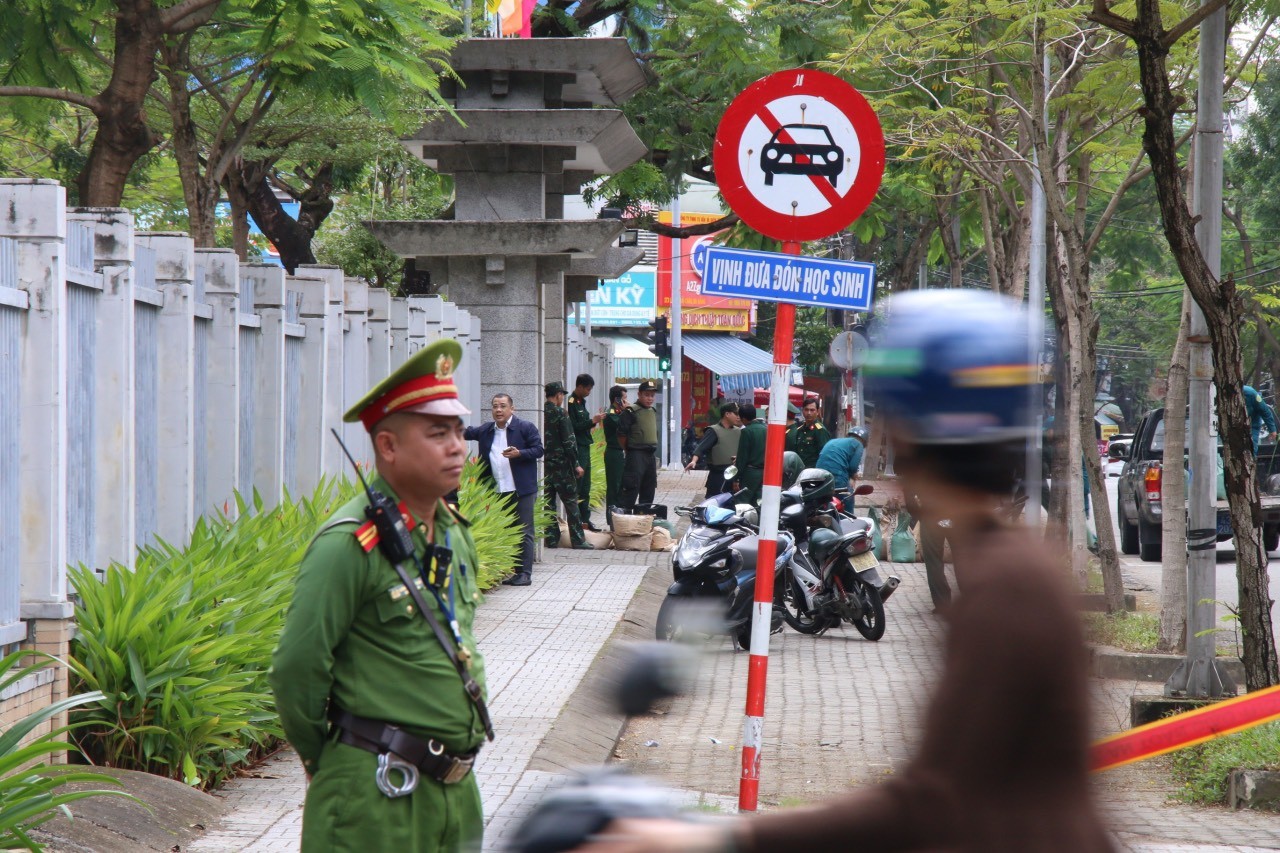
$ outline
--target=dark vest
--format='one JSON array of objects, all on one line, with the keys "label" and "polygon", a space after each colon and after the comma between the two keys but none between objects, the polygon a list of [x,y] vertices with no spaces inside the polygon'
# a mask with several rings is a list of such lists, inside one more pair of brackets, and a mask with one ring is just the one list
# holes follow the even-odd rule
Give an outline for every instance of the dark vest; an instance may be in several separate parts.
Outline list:
[{"label": "dark vest", "polygon": [[637,403],[629,407],[633,414],[635,421],[631,429],[630,435],[627,436],[629,444],[648,446],[656,446],[658,441],[658,423],[655,409],[641,406]]},{"label": "dark vest", "polygon": [[716,434],[717,440],[711,449],[709,464],[717,466],[727,466],[731,464],[738,450],[741,429],[724,427],[718,423],[710,427]]}]

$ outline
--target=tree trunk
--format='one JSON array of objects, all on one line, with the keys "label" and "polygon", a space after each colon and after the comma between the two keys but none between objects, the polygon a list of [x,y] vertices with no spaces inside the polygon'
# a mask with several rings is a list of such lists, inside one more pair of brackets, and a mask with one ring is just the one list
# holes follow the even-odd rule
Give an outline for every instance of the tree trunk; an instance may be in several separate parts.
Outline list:
[{"label": "tree trunk", "polygon": [[1151,164],[1165,233],[1172,254],[1195,302],[1205,314],[1214,358],[1214,374],[1227,489],[1236,548],[1239,595],[1238,613],[1244,646],[1242,657],[1249,691],[1280,683],[1280,671],[1271,619],[1267,562],[1261,540],[1261,510],[1246,409],[1241,391],[1243,367],[1239,331],[1244,316],[1233,280],[1216,281],[1195,239],[1194,226],[1182,188],[1173,123],[1180,100],[1173,93],[1165,63],[1168,53],[1158,0],[1140,0],[1129,34],[1137,46],[1140,76],[1145,106],[1143,143]]},{"label": "tree trunk", "polygon": [[156,55],[163,34],[150,0],[119,2],[114,29],[114,61],[111,77],[105,90],[94,98],[97,129],[87,160],[76,179],[80,205],[94,207],[117,207],[121,205],[127,180],[134,165],[161,140],[148,124],[145,109],[146,99],[151,86],[157,78]]},{"label": "tree trunk", "polygon": [[216,182],[211,185],[202,168],[198,133],[191,114],[191,95],[188,85],[188,75],[181,70],[187,66],[184,38],[181,45],[165,46],[164,55],[169,94],[168,107],[173,129],[171,141],[184,197],[189,213],[189,232],[198,248],[211,248],[216,246],[215,226],[216,208],[220,195],[220,189]]},{"label": "tree trunk", "polygon": [[[1179,333],[1170,364],[1165,404],[1165,446],[1162,467],[1163,504],[1168,507],[1182,507],[1186,505],[1186,483],[1184,462],[1186,453],[1185,418],[1180,414],[1186,411],[1189,391],[1189,348],[1187,340],[1190,320],[1188,298],[1184,296]],[[1187,518],[1185,512],[1165,512],[1162,521],[1162,568],[1160,624],[1157,649],[1166,652],[1186,652],[1187,600]]]},{"label": "tree trunk", "polygon": [[248,209],[249,201],[247,193],[241,181],[230,179],[230,174],[224,181],[231,209],[233,248],[242,262],[248,262],[250,250],[248,222]]}]

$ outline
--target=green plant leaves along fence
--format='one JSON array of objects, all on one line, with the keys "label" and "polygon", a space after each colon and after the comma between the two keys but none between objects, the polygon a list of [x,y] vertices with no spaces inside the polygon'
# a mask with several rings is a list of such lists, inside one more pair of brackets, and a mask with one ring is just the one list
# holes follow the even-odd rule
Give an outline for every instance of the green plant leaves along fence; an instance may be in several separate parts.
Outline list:
[{"label": "green plant leaves along fence", "polygon": [[[100,691],[101,696],[73,712],[76,742],[93,763],[152,772],[204,788],[215,787],[240,768],[274,749],[283,736],[265,675],[290,601],[296,569],[311,539],[328,516],[357,493],[353,483],[335,480],[322,483],[313,495],[266,510],[257,496],[251,506],[238,499],[238,518],[201,520],[186,548],[160,543],[140,551],[133,572],[113,564],[100,580],[85,566],[69,572],[80,599],[71,662],[75,690]],[[514,510],[477,476],[477,464],[468,462],[460,492],[460,511],[472,521],[480,563],[477,572],[482,588],[490,588],[510,572],[518,553],[520,530]]]}]

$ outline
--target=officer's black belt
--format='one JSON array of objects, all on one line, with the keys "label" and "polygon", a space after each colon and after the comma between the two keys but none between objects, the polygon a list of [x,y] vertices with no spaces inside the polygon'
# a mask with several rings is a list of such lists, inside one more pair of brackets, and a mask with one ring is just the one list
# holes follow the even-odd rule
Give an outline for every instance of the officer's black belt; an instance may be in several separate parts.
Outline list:
[{"label": "officer's black belt", "polygon": [[463,781],[472,770],[476,752],[460,755],[447,752],[442,744],[433,738],[423,740],[392,724],[357,716],[339,708],[331,708],[330,720],[339,731],[339,742],[379,755],[392,753],[414,766],[427,775],[444,784],[453,784]]},{"label": "officer's black belt", "polygon": [[656,451],[657,447],[656,445],[641,445],[629,444],[627,449],[632,450],[646,452],[651,452]]}]

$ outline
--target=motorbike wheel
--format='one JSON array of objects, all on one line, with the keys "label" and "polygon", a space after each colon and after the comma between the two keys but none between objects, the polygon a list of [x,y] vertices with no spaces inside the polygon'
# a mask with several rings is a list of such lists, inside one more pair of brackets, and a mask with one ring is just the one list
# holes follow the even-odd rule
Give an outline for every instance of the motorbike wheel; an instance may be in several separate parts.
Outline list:
[{"label": "motorbike wheel", "polygon": [[660,641],[671,641],[679,639],[682,633],[682,629],[675,618],[679,609],[680,597],[668,595],[664,600],[657,615],[655,625],[655,638]]},{"label": "motorbike wheel", "polygon": [[817,635],[822,633],[830,627],[830,621],[825,617],[821,617],[806,609],[802,591],[797,588],[797,581],[790,575],[784,575],[785,587],[783,598],[783,618],[787,625],[799,633],[811,635]]},{"label": "motorbike wheel", "polygon": [[875,588],[863,583],[858,584],[858,594],[861,598],[864,610],[862,617],[853,622],[854,626],[865,639],[872,641],[878,641],[884,634],[886,626],[884,606],[879,593]]}]

